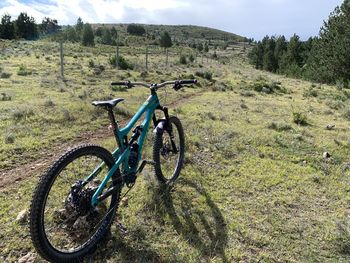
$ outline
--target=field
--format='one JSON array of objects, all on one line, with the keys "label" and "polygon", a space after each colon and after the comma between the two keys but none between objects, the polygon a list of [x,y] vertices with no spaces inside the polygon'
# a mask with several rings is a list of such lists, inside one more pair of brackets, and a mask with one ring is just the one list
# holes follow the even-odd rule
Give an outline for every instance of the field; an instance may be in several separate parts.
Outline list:
[{"label": "field", "polygon": [[[180,54],[195,55],[190,48],[173,47],[170,51],[169,66],[165,66],[164,51],[152,46],[148,73],[144,67],[144,49],[140,47],[121,47],[120,53],[136,66],[133,71],[116,70],[108,64],[108,58],[116,52],[114,47],[98,45],[94,48],[84,48],[77,44],[65,44],[65,81],[59,77],[59,44],[44,41],[30,42],[16,42],[2,41],[0,45],[0,113],[0,198],[0,262],[13,262],[33,251],[27,225],[15,221],[18,214],[29,207],[32,192],[41,173],[67,149],[79,144],[91,142],[102,145],[111,151],[115,146],[113,136],[108,130],[108,120],[105,112],[96,110],[91,104],[93,100],[119,97],[126,98],[118,110],[118,118],[123,124],[147,97],[149,92],[141,87],[130,90],[114,89],[108,84],[114,80],[137,80],[151,82],[181,78],[197,77],[199,85],[176,92],[172,90],[160,91],[161,101],[182,120],[186,136],[186,157],[185,166],[175,187],[169,192],[159,189],[151,169],[146,170],[128,196],[128,204],[119,209],[119,219],[128,231],[122,232],[113,224],[111,238],[90,258],[95,262],[350,262],[350,215],[349,204],[350,178],[349,91],[254,70],[245,61],[246,47],[242,44],[231,45],[226,51],[217,51],[218,59],[197,58],[193,63],[179,64]],[[150,131],[145,157],[151,158],[152,136]],[[42,262],[38,256],[35,262]]]}]

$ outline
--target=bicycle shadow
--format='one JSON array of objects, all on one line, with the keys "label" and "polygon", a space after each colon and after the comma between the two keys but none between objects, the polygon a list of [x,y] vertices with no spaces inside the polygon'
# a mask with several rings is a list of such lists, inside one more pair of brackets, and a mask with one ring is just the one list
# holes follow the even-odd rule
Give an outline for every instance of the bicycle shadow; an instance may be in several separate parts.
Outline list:
[{"label": "bicycle shadow", "polygon": [[[110,260],[121,262],[128,263],[128,262],[132,263],[159,262],[165,262],[163,258],[149,246],[146,236],[142,229],[134,229],[132,232],[128,233],[129,238],[137,240],[137,247],[131,246],[128,241],[125,241],[123,236],[117,235],[113,235],[107,242],[100,244],[102,249],[99,249],[99,254],[94,254],[91,259],[91,262],[111,262]],[[119,259],[115,259],[116,256]]]},{"label": "bicycle shadow", "polygon": [[[180,179],[176,185],[176,189],[156,187],[154,185],[150,187],[150,197],[147,204],[154,220],[161,225],[165,225],[170,223],[177,233],[190,245],[199,251],[202,258],[208,260],[213,257],[220,257],[223,262],[229,262],[226,257],[225,252],[225,248],[227,244],[227,227],[220,210],[203,187],[199,184],[186,179]],[[102,249],[98,255],[94,254],[94,259],[100,262],[106,262],[115,257],[118,253],[118,258],[123,262],[172,262],[172,260],[162,257],[158,252],[153,250],[147,239],[147,235],[142,228],[129,230],[127,236],[135,241],[136,247],[131,246],[129,241],[124,240],[122,236],[112,236],[108,243],[101,245]],[[175,262],[185,262],[185,260],[177,258]]]},{"label": "bicycle shadow", "polygon": [[[199,250],[202,256],[208,258],[217,256],[221,257],[222,262],[229,262],[226,257],[225,252],[225,248],[227,244],[227,226],[220,210],[210,196],[206,191],[203,186],[187,179],[180,179],[177,184],[177,189],[174,191],[168,188],[153,188],[152,201],[155,206],[158,220],[160,224],[167,215],[172,225],[178,234],[182,236],[190,245]],[[198,205],[198,200],[202,200],[199,208]]]}]

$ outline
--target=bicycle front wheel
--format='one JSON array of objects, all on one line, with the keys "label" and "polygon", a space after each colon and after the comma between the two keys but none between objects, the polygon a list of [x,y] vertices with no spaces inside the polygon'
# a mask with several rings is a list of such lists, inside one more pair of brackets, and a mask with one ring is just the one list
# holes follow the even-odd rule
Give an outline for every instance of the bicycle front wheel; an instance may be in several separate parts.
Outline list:
[{"label": "bicycle front wheel", "polygon": [[[116,187],[120,186],[118,190],[94,208],[90,205],[92,197],[102,179],[114,165],[114,160],[110,152],[101,147],[92,145],[84,145],[69,151],[65,154],[42,176],[34,193],[30,209],[30,231],[33,244],[40,255],[47,260],[54,262],[81,262],[86,255],[93,252],[98,244],[103,238],[109,229],[115,215],[120,198],[121,184],[119,170],[114,174],[110,183],[106,188],[113,186]],[[97,169],[101,169],[97,177],[86,185],[81,182]]]},{"label": "bicycle front wheel", "polygon": [[184,137],[184,133],[182,125],[179,119],[175,116],[171,116],[165,126],[164,130],[155,134],[153,149],[153,154],[155,173],[157,178],[160,183],[169,185],[173,183],[178,177],[180,173],[183,164],[184,158],[185,141]]}]

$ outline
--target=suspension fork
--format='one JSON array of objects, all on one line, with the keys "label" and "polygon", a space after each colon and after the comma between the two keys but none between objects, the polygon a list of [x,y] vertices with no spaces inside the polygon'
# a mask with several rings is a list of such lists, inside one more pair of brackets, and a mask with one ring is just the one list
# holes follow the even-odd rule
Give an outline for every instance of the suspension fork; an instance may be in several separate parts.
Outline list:
[{"label": "suspension fork", "polygon": [[[159,106],[156,108],[162,111],[163,111],[165,117],[166,123],[165,128],[168,132],[170,137],[171,144],[173,149],[173,151],[175,154],[179,152],[178,151],[177,147],[175,143],[172,126],[170,125],[168,125],[170,119],[168,111],[168,107],[164,106]],[[152,118],[155,127],[157,126],[158,122],[156,119],[156,117],[154,113]]]}]

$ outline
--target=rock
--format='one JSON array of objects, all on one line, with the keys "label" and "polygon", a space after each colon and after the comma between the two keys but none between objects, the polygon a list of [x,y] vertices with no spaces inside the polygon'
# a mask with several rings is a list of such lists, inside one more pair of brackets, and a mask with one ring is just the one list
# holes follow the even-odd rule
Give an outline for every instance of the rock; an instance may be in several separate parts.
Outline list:
[{"label": "rock", "polygon": [[34,263],[36,259],[36,254],[32,252],[30,252],[28,253],[24,256],[18,259],[18,263]]},{"label": "rock", "polygon": [[95,68],[94,67],[93,72],[95,75],[100,75],[102,72],[103,71],[99,68]]},{"label": "rock", "polygon": [[28,217],[29,212],[28,209],[22,209],[24,210],[20,211],[16,218],[16,222],[20,224],[24,224],[27,223]]},{"label": "rock", "polygon": [[126,207],[128,204],[128,197],[124,197],[121,199],[120,206],[122,207]]},{"label": "rock", "polygon": [[331,157],[331,156],[328,152],[324,152],[323,154],[323,158],[327,159]]},{"label": "rock", "polygon": [[269,88],[265,87],[263,87],[261,91],[262,93],[266,93],[267,94],[271,93],[271,90]]},{"label": "rock", "polygon": [[80,216],[82,217],[78,217],[78,219],[74,222],[73,227],[74,229],[81,230],[88,229],[89,225],[89,223],[87,221],[85,216]]},{"label": "rock", "polygon": [[329,124],[326,126],[327,131],[328,130],[333,130],[335,127],[335,125]]},{"label": "rock", "polygon": [[54,220],[59,222],[62,221],[67,218],[67,210],[65,209],[61,209],[57,210],[54,210],[53,212],[53,216]]}]

